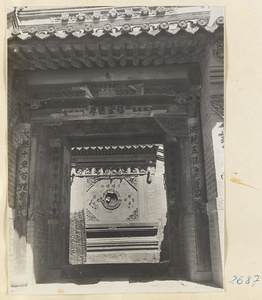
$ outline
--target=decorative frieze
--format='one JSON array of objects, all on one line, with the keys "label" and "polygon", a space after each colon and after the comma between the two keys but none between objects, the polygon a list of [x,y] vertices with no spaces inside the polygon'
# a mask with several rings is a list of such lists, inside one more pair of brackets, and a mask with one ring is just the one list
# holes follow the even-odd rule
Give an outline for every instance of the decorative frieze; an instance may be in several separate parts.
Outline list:
[{"label": "decorative frieze", "polygon": [[[170,86],[150,86],[143,83],[136,84],[132,84],[110,83],[104,82],[93,84],[95,83],[90,83],[85,86],[87,88],[81,87],[73,87],[71,91],[44,91],[35,95],[38,100],[44,101],[54,99],[54,100],[63,99],[75,99],[84,98],[107,97],[124,96],[147,95],[159,95],[174,96],[173,101],[179,103],[184,103],[191,102],[191,94],[181,93],[181,86],[179,89],[179,81],[177,81],[178,87]],[[88,88],[88,94],[85,92]]]},{"label": "decorative frieze", "polygon": [[71,152],[72,156],[96,155],[123,155],[144,154],[156,154],[157,152],[158,146],[153,144],[146,144],[142,145],[135,145],[113,146],[109,146],[87,147],[79,147],[72,148]]}]

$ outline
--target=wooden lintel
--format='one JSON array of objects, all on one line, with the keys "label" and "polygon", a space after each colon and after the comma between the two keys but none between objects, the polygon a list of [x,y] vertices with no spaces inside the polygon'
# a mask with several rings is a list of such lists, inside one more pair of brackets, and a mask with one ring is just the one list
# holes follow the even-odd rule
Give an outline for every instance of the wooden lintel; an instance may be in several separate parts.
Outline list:
[{"label": "wooden lintel", "polygon": [[37,74],[29,72],[25,72],[26,77],[29,85],[46,85],[69,84],[78,84],[90,82],[90,83],[97,82],[124,82],[122,81],[131,82],[136,82],[148,80],[171,80],[182,79],[187,80],[188,76],[188,65],[176,65],[171,68],[168,66],[163,66],[160,68],[156,66],[138,67],[140,66],[134,67],[119,68],[117,67],[113,69],[109,67],[109,68],[90,69],[68,70],[52,70],[44,72],[40,72]]}]

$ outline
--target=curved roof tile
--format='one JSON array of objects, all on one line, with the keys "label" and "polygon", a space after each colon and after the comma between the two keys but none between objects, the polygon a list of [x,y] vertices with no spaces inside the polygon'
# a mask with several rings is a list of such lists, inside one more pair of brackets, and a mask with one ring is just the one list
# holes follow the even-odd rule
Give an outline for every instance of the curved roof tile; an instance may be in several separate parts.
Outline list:
[{"label": "curved roof tile", "polygon": [[71,35],[77,38],[80,38],[84,36],[91,35],[96,37],[100,37],[106,34],[108,34],[113,37],[117,37],[124,34],[127,34],[136,36],[144,32],[145,32],[149,35],[153,36],[157,35],[160,31],[165,31],[173,35],[177,34],[180,31],[185,31],[189,33],[194,34],[200,29],[204,29],[207,33],[213,33],[220,27],[224,26],[224,18],[219,16],[213,26],[208,26],[206,20],[201,18],[196,21],[190,21],[182,20],[174,23],[165,21],[165,25],[162,21],[156,24],[148,24],[144,23],[140,25],[133,25],[126,23],[121,26],[116,26],[114,27],[110,24],[106,24],[100,27],[92,28],[90,24],[88,27],[85,24],[81,27],[74,28],[73,26],[69,25],[63,29],[52,26],[52,29],[49,25],[43,26],[35,26],[23,28],[14,28],[13,33],[12,31],[13,38],[16,37],[22,40],[26,40],[30,39],[35,36],[40,39],[46,39],[50,37],[50,36],[54,36],[60,39],[63,39]]}]

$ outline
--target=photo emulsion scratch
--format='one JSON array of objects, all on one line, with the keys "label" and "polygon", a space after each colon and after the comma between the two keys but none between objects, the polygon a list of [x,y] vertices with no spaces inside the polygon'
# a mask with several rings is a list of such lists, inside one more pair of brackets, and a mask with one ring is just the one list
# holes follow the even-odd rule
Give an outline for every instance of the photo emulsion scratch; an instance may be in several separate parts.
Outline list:
[{"label": "photo emulsion scratch", "polygon": [[77,294],[106,293],[205,292],[223,291],[223,220],[224,187],[224,29],[223,8],[203,6],[159,7],[102,7],[9,7],[7,15],[8,55],[8,89],[9,217],[9,289],[11,294]]}]

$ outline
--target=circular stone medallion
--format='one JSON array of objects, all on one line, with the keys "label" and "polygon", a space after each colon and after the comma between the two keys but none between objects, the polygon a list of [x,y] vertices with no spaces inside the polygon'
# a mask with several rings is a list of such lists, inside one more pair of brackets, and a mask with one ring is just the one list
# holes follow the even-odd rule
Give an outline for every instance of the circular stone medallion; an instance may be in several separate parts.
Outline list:
[{"label": "circular stone medallion", "polygon": [[106,209],[111,210],[117,209],[120,205],[122,200],[121,201],[120,193],[117,191],[113,189],[109,189],[105,191],[102,196],[101,199],[102,204]]}]

